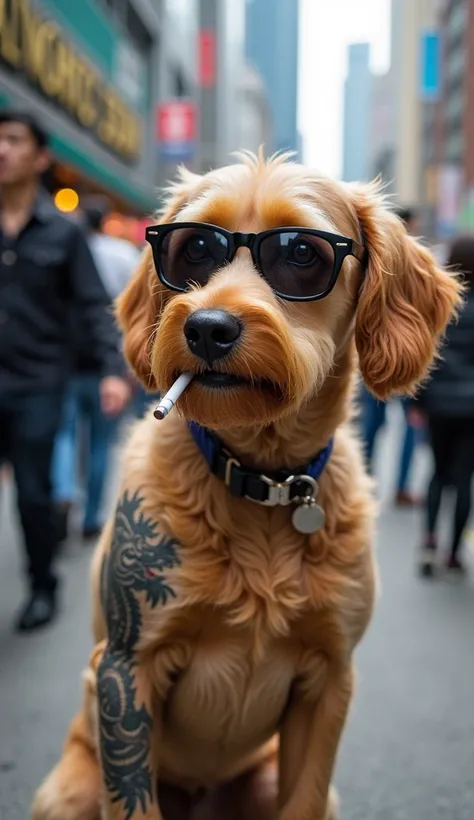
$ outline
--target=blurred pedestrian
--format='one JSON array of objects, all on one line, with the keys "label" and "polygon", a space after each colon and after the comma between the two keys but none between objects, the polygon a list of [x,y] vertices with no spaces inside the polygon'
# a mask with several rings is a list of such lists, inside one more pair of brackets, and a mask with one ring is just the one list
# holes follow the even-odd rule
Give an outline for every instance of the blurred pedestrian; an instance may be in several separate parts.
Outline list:
[{"label": "blurred pedestrian", "polygon": [[[410,475],[417,439],[417,432],[410,421],[408,413],[409,406],[407,398],[400,399],[404,415],[404,424],[403,441],[399,461],[396,489],[395,502],[398,506],[412,506],[419,502],[410,491]],[[370,470],[372,470],[376,442],[379,432],[386,422],[387,403],[377,399],[368,391],[366,387],[362,386],[360,399],[362,436],[365,449],[366,459]],[[397,212],[398,217],[403,221],[409,234],[416,235],[418,228],[418,216],[412,208],[399,208]]]},{"label": "blurred pedestrian", "polygon": [[11,463],[16,483],[18,507],[26,548],[30,594],[16,624],[20,630],[31,630],[49,622],[56,612],[57,579],[52,566],[57,546],[57,532],[50,481],[53,446],[59,423],[64,390],[69,370],[69,308],[74,303],[96,347],[102,366],[101,402],[104,410],[112,415],[121,410],[127,397],[127,385],[121,377],[122,363],[118,348],[118,335],[107,309],[108,300],[85,239],[78,225],[56,210],[48,194],[41,188],[40,181],[50,162],[47,135],[35,117],[27,112],[3,110],[0,114],[0,460]]},{"label": "blurred pedestrian", "polygon": [[[76,501],[76,483],[78,463],[82,462],[84,476],[85,500],[82,533],[84,540],[95,539],[100,532],[103,523],[100,518],[104,486],[108,467],[110,449],[116,438],[119,417],[104,413],[101,404],[101,360],[96,351],[95,346],[83,329],[76,327],[76,351],[73,376],[68,387],[64,403],[62,424],[56,440],[53,459],[53,492],[57,507],[61,541],[67,537],[69,513]],[[104,223],[109,211],[108,203],[102,199],[91,198],[82,205],[87,240],[99,273],[109,298],[109,311],[113,311],[113,302],[126,286],[140,257],[139,251],[128,241],[110,236],[103,232]]]},{"label": "blurred pedestrian", "polygon": [[104,226],[107,218],[110,214],[110,207],[108,201],[101,197],[90,197],[82,199],[81,208],[85,223],[87,239],[90,248],[96,265],[111,302],[117,298],[127,285],[133,272],[140,258],[140,251],[130,241],[109,235],[104,232]]},{"label": "blurred pedestrian", "polygon": [[474,465],[474,237],[459,237],[451,246],[448,263],[463,272],[467,287],[466,302],[458,321],[449,327],[441,359],[426,386],[412,404],[411,418],[413,423],[420,425],[427,419],[434,464],[434,471],[429,486],[426,502],[426,527],[420,557],[420,573],[426,577],[432,577],[436,568],[438,542],[436,529],[443,493],[449,486],[455,490],[455,501],[450,544],[445,569],[460,575],[465,572],[465,565],[460,556],[463,535],[471,510],[471,487]]}]

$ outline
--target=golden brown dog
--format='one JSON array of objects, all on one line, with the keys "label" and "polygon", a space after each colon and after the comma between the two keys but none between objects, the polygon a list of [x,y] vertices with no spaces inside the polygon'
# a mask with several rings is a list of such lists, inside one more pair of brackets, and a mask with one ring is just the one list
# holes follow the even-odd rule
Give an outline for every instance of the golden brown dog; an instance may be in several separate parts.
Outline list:
[{"label": "golden brown dog", "polygon": [[[372,548],[374,508],[358,444],[348,425],[357,353],[364,382],[379,397],[414,389],[429,369],[445,327],[460,302],[460,287],[386,208],[375,186],[339,184],[281,158],[268,161],[243,157],[241,163],[199,177],[185,172],[171,192],[162,223],[175,223],[175,230],[156,229],[150,236],[161,278],[148,251],[118,306],[128,360],[145,385],[165,391],[183,370],[197,374],[173,413],[160,424],[151,415],[136,425],[125,448],[119,502],[95,552],[93,575],[95,648],[84,678],[84,704],[71,727],[61,761],[38,791],[33,806],[33,820],[205,820],[264,820],[327,820],[337,815],[330,785],[339,743],[353,692],[353,651],[371,618],[375,589]],[[214,474],[194,435],[205,428],[214,431],[225,469],[222,478]],[[234,482],[241,476],[268,489],[270,505],[248,500]],[[324,467],[316,485],[300,466],[316,463]],[[306,489],[289,504],[294,470]],[[286,479],[271,478],[286,467]],[[202,426],[190,431],[189,419]]]}]

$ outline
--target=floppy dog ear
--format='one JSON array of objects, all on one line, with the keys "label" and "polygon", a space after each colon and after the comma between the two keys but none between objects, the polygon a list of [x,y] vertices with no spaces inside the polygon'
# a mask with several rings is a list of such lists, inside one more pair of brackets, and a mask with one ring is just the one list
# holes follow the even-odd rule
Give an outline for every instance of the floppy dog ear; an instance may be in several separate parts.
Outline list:
[{"label": "floppy dog ear", "polygon": [[151,347],[155,328],[159,312],[160,284],[155,269],[152,257],[151,249],[147,248],[144,252],[129,284],[116,301],[116,314],[119,325],[124,335],[124,344],[123,348],[125,357],[137,377],[146,389],[152,391],[157,389],[156,383],[151,370]]},{"label": "floppy dog ear", "polygon": [[357,216],[368,252],[368,262],[357,311],[355,336],[362,376],[369,390],[380,399],[387,399],[392,392],[412,393],[427,372],[437,352],[443,332],[461,304],[462,287],[457,278],[440,267],[431,252],[408,234],[401,220],[386,208],[376,184],[351,186]]},{"label": "floppy dog ear", "polygon": [[[149,246],[143,253],[137,268],[128,285],[116,301],[116,314],[118,322],[124,334],[124,354],[133,371],[146,389],[152,391],[158,389],[151,368],[151,352],[154,334],[162,307],[163,289],[155,269],[151,250]],[[168,196],[164,209],[159,218],[159,222],[165,223],[171,221],[185,205],[194,191],[201,177],[181,168],[178,182],[170,187],[167,192]]]}]

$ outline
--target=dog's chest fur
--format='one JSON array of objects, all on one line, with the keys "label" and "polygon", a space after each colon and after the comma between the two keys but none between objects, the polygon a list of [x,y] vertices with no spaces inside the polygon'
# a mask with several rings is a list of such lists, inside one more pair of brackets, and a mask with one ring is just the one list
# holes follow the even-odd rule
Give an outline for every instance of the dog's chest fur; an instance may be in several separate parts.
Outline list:
[{"label": "dog's chest fur", "polygon": [[200,632],[193,640],[186,666],[176,677],[169,690],[164,709],[164,744],[167,764],[170,769],[185,776],[191,773],[202,783],[211,782],[216,776],[225,777],[227,769],[235,765],[236,761],[244,760],[271,739],[277,729],[288,702],[298,663],[298,652],[289,639],[272,640],[256,652],[254,631],[248,627],[229,627],[220,617],[220,613],[209,610],[194,613],[200,618]]},{"label": "dog's chest fur", "polygon": [[[311,674],[316,687],[326,663],[324,653],[327,621],[319,621],[309,601],[305,541],[279,514],[270,528],[254,531],[252,520],[242,521],[242,532],[237,526],[233,539],[217,547],[181,547],[181,564],[168,579],[176,596],[160,613],[149,611],[143,621],[144,632],[155,644],[155,667],[160,697],[164,699],[164,743],[167,767],[185,777],[192,772],[200,782],[208,782],[219,772],[224,777],[228,766],[246,758],[269,740],[278,728],[291,694],[292,687],[299,676]],[[307,654],[313,658],[308,666]]]}]

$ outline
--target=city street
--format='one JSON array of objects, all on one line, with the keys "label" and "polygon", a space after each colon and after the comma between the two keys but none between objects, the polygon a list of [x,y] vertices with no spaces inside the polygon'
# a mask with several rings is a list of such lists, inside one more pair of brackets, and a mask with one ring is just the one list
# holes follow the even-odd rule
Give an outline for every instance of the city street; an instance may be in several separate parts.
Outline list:
[{"label": "city street", "polygon": [[[414,551],[421,525],[419,512],[397,512],[391,506],[393,464],[399,429],[398,416],[391,412],[393,430],[380,447],[382,512],[377,547],[381,570],[381,596],[372,627],[358,653],[358,691],[340,757],[337,775],[343,820],[474,820],[474,584],[439,581],[423,584],[414,574]],[[32,791],[57,759],[67,724],[78,704],[81,668],[90,651],[88,567],[91,549],[72,539],[60,564],[64,582],[60,617],[53,629],[28,637],[13,634],[10,622],[24,594],[20,576],[18,534],[11,515],[11,496],[8,488],[2,495],[0,548],[0,820],[27,820]],[[419,455],[416,480],[421,484],[427,468],[425,453]]]}]

